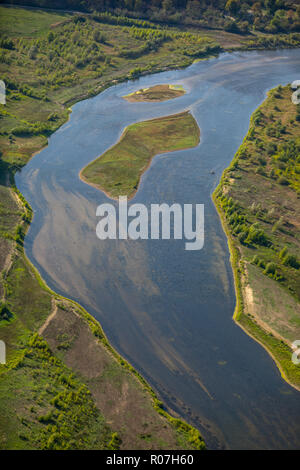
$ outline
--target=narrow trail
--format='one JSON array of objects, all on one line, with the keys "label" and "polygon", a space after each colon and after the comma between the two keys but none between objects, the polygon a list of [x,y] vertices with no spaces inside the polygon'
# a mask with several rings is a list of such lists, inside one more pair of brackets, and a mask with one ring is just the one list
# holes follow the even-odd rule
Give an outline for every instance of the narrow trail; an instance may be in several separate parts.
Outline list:
[{"label": "narrow trail", "polygon": [[48,317],[45,322],[40,328],[38,332],[39,335],[42,335],[44,331],[55,316],[56,316],[58,309],[54,298],[52,296],[52,311]]}]

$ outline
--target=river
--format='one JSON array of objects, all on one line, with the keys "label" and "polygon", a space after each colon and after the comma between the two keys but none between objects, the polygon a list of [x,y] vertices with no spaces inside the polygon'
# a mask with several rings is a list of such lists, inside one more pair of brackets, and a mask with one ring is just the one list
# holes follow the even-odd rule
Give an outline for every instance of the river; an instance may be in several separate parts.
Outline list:
[{"label": "river", "polygon": [[[50,286],[56,291],[77,301],[99,320],[112,345],[143,374],[167,406],[199,428],[210,448],[253,449],[277,449],[300,448],[300,394],[283,381],[273,361],[264,349],[241,330],[232,319],[235,303],[234,285],[226,238],[211,197],[224,169],[228,166],[247,131],[251,114],[264,99],[268,89],[300,78],[300,50],[225,53],[216,58],[196,63],[184,70],[168,71],[113,86],[97,96],[76,104],[68,122],[49,138],[49,146],[35,156],[16,177],[17,186],[31,205],[35,215],[25,242],[26,253]],[[186,109],[191,110],[201,130],[200,144],[197,148],[156,156],[143,177],[138,191],[131,203],[197,203],[205,205],[205,247],[198,251],[184,251],[184,240],[98,240],[95,231],[97,222],[96,209],[99,204],[111,201],[100,191],[82,182],[78,175],[80,170],[118,140],[125,126],[138,121],[180,112]],[[129,103],[121,97],[138,89],[164,83],[182,84],[188,93],[179,98],[161,103]]]}]

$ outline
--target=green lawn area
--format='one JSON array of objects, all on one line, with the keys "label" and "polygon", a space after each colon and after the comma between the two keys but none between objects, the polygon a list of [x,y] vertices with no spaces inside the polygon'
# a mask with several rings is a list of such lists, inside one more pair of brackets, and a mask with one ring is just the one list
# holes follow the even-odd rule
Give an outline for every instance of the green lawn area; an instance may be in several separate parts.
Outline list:
[{"label": "green lawn area", "polygon": [[82,179],[88,183],[94,185],[108,194],[111,198],[117,198],[121,195],[131,198],[137,190],[141,176],[147,168],[153,157],[158,154],[195,147],[199,142],[200,130],[193,116],[188,112],[184,112],[179,114],[137,123],[126,128],[119,142],[114,146],[82,170],[81,175]]}]

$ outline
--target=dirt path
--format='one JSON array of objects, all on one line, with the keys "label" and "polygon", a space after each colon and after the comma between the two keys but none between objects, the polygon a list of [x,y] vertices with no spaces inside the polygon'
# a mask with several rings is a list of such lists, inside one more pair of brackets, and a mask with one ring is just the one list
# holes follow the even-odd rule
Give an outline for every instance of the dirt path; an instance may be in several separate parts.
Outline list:
[{"label": "dirt path", "polygon": [[55,316],[56,316],[58,309],[54,298],[52,296],[52,311],[48,317],[45,322],[38,331],[39,335],[42,335],[44,331]]}]

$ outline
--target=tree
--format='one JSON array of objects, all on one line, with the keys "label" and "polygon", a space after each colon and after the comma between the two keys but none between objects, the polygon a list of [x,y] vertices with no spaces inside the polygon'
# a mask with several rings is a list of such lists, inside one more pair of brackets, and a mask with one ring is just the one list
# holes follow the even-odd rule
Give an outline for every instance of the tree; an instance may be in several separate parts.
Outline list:
[{"label": "tree", "polygon": [[38,51],[37,47],[34,44],[29,50],[29,58],[33,60],[36,58],[36,55]]},{"label": "tree", "polygon": [[171,0],[163,0],[162,5],[163,10],[167,13],[170,13],[173,9],[173,1]]},{"label": "tree", "polygon": [[234,33],[239,33],[240,31],[236,21],[227,18],[225,22],[224,27],[225,31],[231,32]]},{"label": "tree", "polygon": [[186,10],[188,14],[189,15],[194,17],[198,17],[199,15],[199,2],[198,2],[195,0],[189,0],[187,3]]},{"label": "tree", "polygon": [[264,5],[265,3],[265,8],[268,9],[272,14],[276,9],[276,0],[265,0]]},{"label": "tree", "polygon": [[232,14],[237,14],[240,8],[240,4],[239,0],[228,0],[226,4],[225,9],[231,13]]},{"label": "tree", "polygon": [[54,39],[54,34],[51,30],[48,34],[47,38],[48,42],[52,42]]}]

